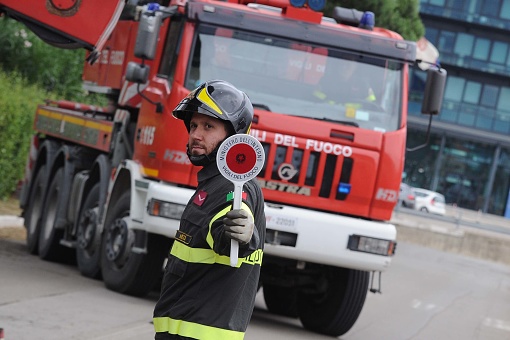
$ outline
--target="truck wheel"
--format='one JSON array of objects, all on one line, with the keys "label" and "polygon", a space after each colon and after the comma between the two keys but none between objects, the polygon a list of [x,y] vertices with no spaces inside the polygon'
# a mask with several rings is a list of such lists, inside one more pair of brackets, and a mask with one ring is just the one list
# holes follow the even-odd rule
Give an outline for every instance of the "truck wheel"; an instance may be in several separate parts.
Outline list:
[{"label": "truck wheel", "polygon": [[39,257],[44,260],[55,261],[72,262],[74,260],[74,256],[70,251],[70,249],[60,245],[60,241],[64,234],[64,229],[56,229],[57,215],[58,207],[63,204],[60,192],[62,188],[63,168],[60,168],[55,174],[49,186],[44,209],[43,217],[41,221],[39,239]]},{"label": "truck wheel", "polygon": [[101,251],[101,265],[103,280],[107,288],[121,293],[136,296],[143,296],[149,293],[151,289],[155,286],[160,276],[162,270],[164,258],[168,253],[170,245],[170,241],[163,237],[156,235],[149,234],[147,241],[147,254],[134,253],[131,251],[134,245],[135,239],[135,232],[128,228],[123,218],[129,215],[130,205],[130,192],[125,192],[114,205],[111,212],[107,216],[104,227]]},{"label": "truck wheel", "polygon": [[93,278],[99,278],[101,273],[100,262],[101,238],[101,234],[98,230],[98,217],[100,190],[99,183],[96,183],[89,192],[85,200],[78,220],[76,256],[78,269],[83,276]]},{"label": "truck wheel", "polygon": [[320,292],[310,293],[301,293],[298,297],[298,309],[299,317],[304,327],[314,332],[336,337],[344,334],[349,331],[356,321],[361,311],[364,304],[368,289],[369,279],[369,273],[365,271],[333,267],[326,267],[320,282],[321,287]]},{"label": "truck wheel", "polygon": [[268,309],[271,313],[294,318],[298,316],[297,305],[297,293],[295,289],[290,287],[285,287],[268,284],[264,282],[263,287],[263,292],[264,300]]},{"label": "truck wheel", "polygon": [[24,223],[27,231],[26,238],[28,250],[31,254],[38,254],[38,248],[40,228],[40,222],[43,209],[42,208],[44,204],[44,188],[45,184],[44,179],[46,170],[46,166],[44,164],[37,173],[30,193],[28,205],[25,215],[25,219]]}]

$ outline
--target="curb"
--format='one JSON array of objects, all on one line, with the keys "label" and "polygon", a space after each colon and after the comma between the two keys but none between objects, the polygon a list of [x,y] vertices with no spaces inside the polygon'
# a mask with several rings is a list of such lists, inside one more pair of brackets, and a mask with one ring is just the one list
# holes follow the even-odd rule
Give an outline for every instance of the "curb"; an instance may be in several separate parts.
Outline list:
[{"label": "curb", "polygon": [[1,215],[0,218],[0,228],[7,227],[23,227],[24,223],[24,218],[18,216],[10,215]]}]

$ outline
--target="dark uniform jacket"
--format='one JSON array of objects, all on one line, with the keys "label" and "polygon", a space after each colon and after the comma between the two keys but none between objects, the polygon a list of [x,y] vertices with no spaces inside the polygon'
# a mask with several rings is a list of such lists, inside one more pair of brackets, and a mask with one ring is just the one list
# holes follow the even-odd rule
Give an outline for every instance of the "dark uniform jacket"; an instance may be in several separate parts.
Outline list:
[{"label": "dark uniform jacket", "polygon": [[[239,258],[237,267],[230,267],[230,246],[231,240],[224,235],[222,220],[225,213],[231,210],[234,185],[220,174],[215,161],[198,172],[198,186],[183,213],[178,231],[170,253],[162,285],[161,296],[155,307],[153,320],[157,339],[175,338],[210,339],[217,340],[242,339],[251,317],[258,285],[265,235],[265,224],[263,193],[254,179],[243,185],[243,201],[242,208],[253,214],[255,227],[251,241],[245,245],[239,244]],[[170,336],[175,333],[180,336]]]}]

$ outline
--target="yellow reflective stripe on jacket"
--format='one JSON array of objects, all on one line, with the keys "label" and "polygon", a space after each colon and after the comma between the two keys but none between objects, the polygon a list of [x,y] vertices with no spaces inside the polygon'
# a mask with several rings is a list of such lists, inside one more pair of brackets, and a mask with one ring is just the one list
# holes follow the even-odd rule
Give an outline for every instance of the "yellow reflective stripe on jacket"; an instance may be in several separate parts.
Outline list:
[{"label": "yellow reflective stripe on jacket", "polygon": [[[209,228],[207,236],[206,235],[206,240],[211,249],[214,249],[214,241],[211,232],[211,227],[213,223],[221,217],[225,215],[227,212],[231,210],[231,206],[227,206],[215,215],[211,220],[209,224]],[[251,210],[246,203],[242,202],[241,207],[241,209],[245,210],[254,220],[254,217],[251,211]]]},{"label": "yellow reflective stripe on jacket", "polygon": [[[228,256],[217,254],[212,249],[194,248],[188,246],[176,240],[173,245],[170,254],[184,261],[190,263],[213,264],[220,264],[230,266],[230,257]],[[257,264],[261,265],[263,252],[262,249],[257,249],[250,255],[243,258],[239,258],[236,267],[239,268],[243,263],[253,265]]]},{"label": "yellow reflective stripe on jacket", "polygon": [[242,332],[224,329],[181,320],[177,320],[167,317],[155,317],[153,319],[154,329],[157,334],[163,332],[203,340],[243,340],[245,332]]}]

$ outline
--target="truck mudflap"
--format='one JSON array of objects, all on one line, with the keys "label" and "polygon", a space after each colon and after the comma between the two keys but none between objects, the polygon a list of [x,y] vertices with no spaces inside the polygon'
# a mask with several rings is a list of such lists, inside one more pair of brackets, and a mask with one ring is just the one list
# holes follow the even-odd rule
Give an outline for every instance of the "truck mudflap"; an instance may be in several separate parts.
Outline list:
[{"label": "truck mudflap", "polygon": [[265,211],[266,217],[266,242],[264,254],[302,261],[367,271],[384,271],[390,266],[396,243],[396,227],[390,223],[369,221],[357,218],[322,212],[266,203]]},{"label": "truck mudflap", "polygon": [[124,7],[125,0],[69,0],[65,1],[45,0],[24,1],[14,0],[0,0],[0,13],[4,12],[9,16],[24,23],[43,40],[52,45],[63,48],[73,48],[84,47],[92,51],[100,51],[116,24]]}]

